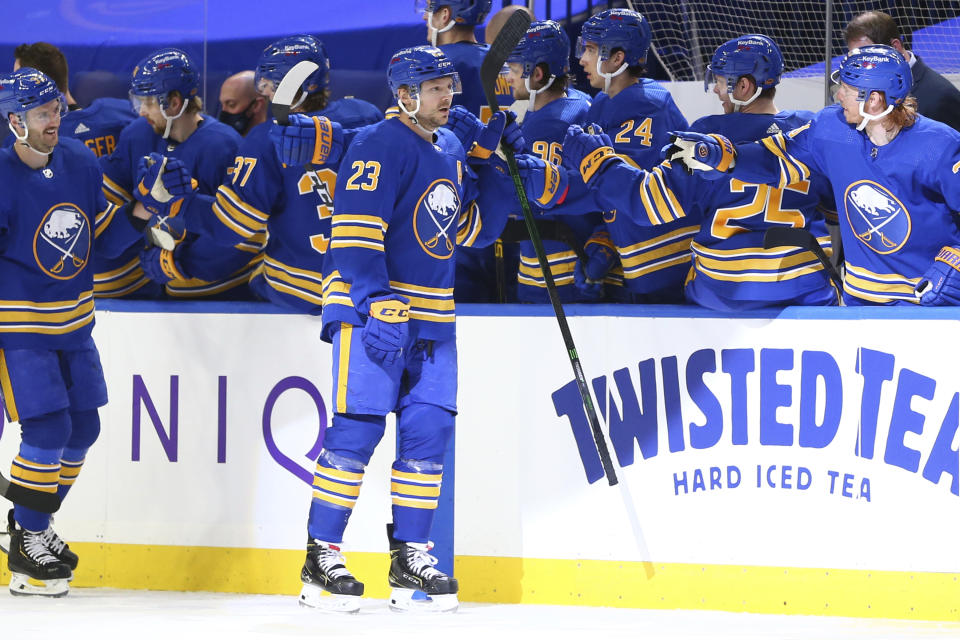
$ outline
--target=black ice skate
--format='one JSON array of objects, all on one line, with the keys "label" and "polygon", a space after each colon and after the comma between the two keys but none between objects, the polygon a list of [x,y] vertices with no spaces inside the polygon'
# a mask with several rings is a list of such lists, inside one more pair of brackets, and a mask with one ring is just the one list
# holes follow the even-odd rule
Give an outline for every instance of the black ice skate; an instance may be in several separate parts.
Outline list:
[{"label": "black ice skate", "polygon": [[53,528],[53,518],[51,517],[49,526],[42,534],[45,543],[50,552],[71,569],[69,581],[73,579],[73,571],[77,568],[79,559],[76,553],[69,549],[69,545],[64,541],[60,537]]},{"label": "black ice skate", "polygon": [[300,605],[330,611],[345,613],[357,613],[365,587],[345,567],[345,560],[338,546],[314,539],[308,539],[307,554],[301,574],[303,585],[299,599]]},{"label": "black ice skate", "polygon": [[44,538],[44,532],[29,532],[19,527],[11,518],[9,529],[8,568],[11,574],[9,586],[10,591],[14,596],[27,595],[39,595],[51,597],[60,597],[66,595],[69,590],[68,581],[72,573],[70,566],[63,562],[48,548]]},{"label": "black ice skate", "polygon": [[[453,612],[458,608],[458,581],[433,567],[438,560],[429,553],[433,543],[417,543],[398,541],[393,536],[393,524],[387,524],[387,530],[390,546],[391,563],[388,578],[392,591],[390,599],[390,608],[395,611],[420,611]],[[413,599],[415,591],[422,591],[428,599]]]}]

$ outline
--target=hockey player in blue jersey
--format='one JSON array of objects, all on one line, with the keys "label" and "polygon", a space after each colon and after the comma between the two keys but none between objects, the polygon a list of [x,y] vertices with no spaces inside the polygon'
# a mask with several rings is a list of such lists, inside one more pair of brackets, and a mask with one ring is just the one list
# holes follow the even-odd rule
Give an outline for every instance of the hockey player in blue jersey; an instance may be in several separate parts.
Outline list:
[{"label": "hockey player in blue jersey", "polygon": [[837,104],[821,110],[812,122],[784,134],[776,134],[754,144],[734,145],[725,138],[688,132],[678,133],[668,155],[693,170],[712,172],[720,170],[746,182],[767,184],[781,188],[820,173],[830,180],[834,192],[845,256],[844,300],[847,305],[958,304],[960,287],[960,233],[955,212],[960,210],[960,134],[949,127],[917,114],[915,101],[909,95],[912,79],[909,66],[897,51],[886,45],[872,45],[849,51],[834,76],[839,85]]},{"label": "hockey player in blue jersey", "polygon": [[69,112],[61,119],[60,136],[80,139],[98,157],[109,155],[114,149],[122,129],[137,117],[132,110],[128,101],[115,98],[105,97],[96,99],[90,104],[84,107],[76,103],[69,91],[67,61],[62,52],[52,44],[41,42],[19,45],[15,50],[14,70],[24,67],[31,67],[42,72],[54,81],[67,100]]},{"label": "hockey player in blue jersey", "polygon": [[[144,228],[168,217],[183,216],[187,230],[212,216],[213,195],[227,177],[242,139],[234,129],[203,114],[199,91],[199,73],[195,64],[183,51],[165,47],[147,56],[134,69],[131,85],[131,98],[140,117],[123,131],[116,150],[102,161],[105,193],[108,199],[121,209],[98,239],[95,284],[96,295],[106,297],[152,297],[160,293],[161,284],[150,280],[143,270],[159,271],[157,264],[142,265],[140,254],[144,247]],[[205,297],[215,295],[231,298],[248,299],[247,280],[259,262],[261,244],[243,242],[196,263],[180,263],[177,278],[166,282],[166,293],[173,297]],[[152,155],[178,160],[175,164],[181,171],[169,171],[167,179],[185,174],[196,181],[196,191],[164,202],[158,201],[151,195],[165,164],[162,160],[148,165],[142,158]]]},{"label": "hockey player in blue jersey", "polygon": [[[453,96],[460,88],[459,78],[451,62],[435,47],[421,46],[397,51],[388,66],[388,80],[402,114],[364,129],[354,139],[340,163],[345,169],[338,174],[331,238],[324,269],[323,339],[333,342],[334,416],[318,460],[308,524],[309,541],[302,579],[301,603],[318,608],[357,611],[364,586],[345,568],[339,547],[351,512],[358,497],[364,469],[383,434],[387,413],[397,414],[398,455],[391,469],[393,524],[389,526],[391,607],[400,610],[420,608],[447,611],[457,608],[457,581],[435,569],[429,536],[440,493],[444,450],[455,426],[457,373],[453,258],[457,245],[491,244],[506,221],[506,208],[484,207],[503,198],[495,184],[481,189],[457,135],[445,128]],[[523,182],[531,198],[548,205],[566,191],[559,170],[534,158],[523,158]],[[498,114],[482,132],[470,152],[489,159],[501,136],[507,118]],[[429,601],[411,599],[415,589],[427,594]]]},{"label": "hockey player in blue jersey", "polygon": [[[811,252],[797,248],[763,249],[765,230],[779,224],[811,230],[829,252],[831,243],[825,227],[823,207],[832,211],[832,197],[828,181],[820,176],[780,189],[728,179],[708,181],[660,166],[652,175],[618,160],[610,162],[591,179],[592,191],[605,208],[614,209],[642,225],[661,222],[655,211],[658,197],[651,190],[651,175],[661,192],[669,195],[688,219],[702,218],[701,228],[692,242],[693,264],[685,289],[687,300],[716,310],[735,311],[775,306],[837,304],[839,295],[819,261]],[[777,112],[773,99],[784,65],[777,45],[765,35],[752,34],[729,40],[717,49],[708,68],[707,82],[716,78],[714,90],[722,105],[725,115],[703,117],[691,126],[692,131],[723,134],[741,142],[750,142],[775,132],[791,130],[812,119],[811,112]],[[607,144],[599,137],[579,132],[574,135],[587,139],[589,148],[572,153],[570,161],[578,166],[582,158]]]},{"label": "hockey player in blue jersey", "polygon": [[[569,87],[570,57],[570,42],[563,28],[554,21],[533,22],[507,60],[510,71],[507,76],[516,100],[528,102],[521,126],[526,152],[538,155],[546,162],[561,164],[563,139],[569,124],[582,124],[590,106],[589,97]],[[575,276],[583,280],[583,267],[578,262],[578,254],[589,253],[594,264],[588,266],[588,272],[599,272],[595,279],[603,279],[615,258],[615,251],[605,234],[599,212],[586,216],[553,216],[540,213],[537,220],[547,257],[561,302],[595,301],[596,297],[581,294],[574,285]],[[516,276],[518,301],[531,303],[549,303],[545,280],[531,241],[523,239],[519,246],[519,268]],[[520,226],[519,238],[528,238],[524,223],[518,219],[507,226]],[[454,110],[450,126],[456,128],[460,120],[470,118]]]},{"label": "hockey player in blue jersey", "polygon": [[[95,235],[111,212],[101,190],[101,173],[97,161],[81,141],[57,136],[61,118],[66,111],[66,100],[50,78],[26,66],[15,72],[0,75],[0,114],[18,142],[0,151],[0,184],[4,184],[4,196],[0,202],[0,391],[8,420],[21,424],[21,445],[11,469],[11,483],[65,497],[80,473],[88,448],[96,441],[100,430],[98,408],[107,403],[107,392],[98,352],[91,333],[94,322],[93,280],[90,259]],[[50,515],[15,504],[8,517],[8,567],[11,573],[10,590],[15,595],[65,596],[78,559],[52,527]]]},{"label": "hockey player in blue jersey", "polygon": [[[268,238],[261,263],[252,274],[249,285],[257,297],[294,310],[319,316],[322,305],[322,259],[329,243],[338,162],[310,155],[314,165],[305,167],[306,162],[282,164],[278,158],[271,136],[271,123],[265,123],[253,129],[241,143],[231,177],[217,190],[212,217],[207,218],[203,227],[194,229],[198,235],[170,250],[159,247],[149,248],[144,264],[176,266],[185,262],[196,263],[238,243],[259,244]],[[265,48],[257,63],[255,81],[259,92],[269,99],[286,72],[302,60],[310,60],[319,66],[303,83],[290,118],[294,124],[303,125],[311,145],[317,138],[330,137],[334,134],[332,121],[343,127],[356,128],[383,120],[382,112],[365,101],[350,98],[329,102],[329,61],[322,42],[309,34],[282,38]],[[285,131],[297,131],[297,126],[281,128]]]},{"label": "hockey player in blue jersey", "polygon": [[[651,25],[643,15],[627,9],[611,9],[595,14],[584,23],[578,42],[576,55],[592,87],[603,90],[594,99],[585,119],[610,133],[614,150],[640,168],[649,169],[659,164],[661,147],[668,142],[668,132],[679,127],[686,128],[687,123],[668,92],[658,82],[642,77],[652,37]],[[670,303],[683,301],[682,285],[690,265],[690,241],[700,227],[689,220],[672,221],[653,228],[639,226],[615,211],[605,211],[604,217],[612,242],[616,246],[623,271],[625,284],[635,302]],[[567,201],[567,207],[577,207],[582,184],[571,180],[571,191]]]}]

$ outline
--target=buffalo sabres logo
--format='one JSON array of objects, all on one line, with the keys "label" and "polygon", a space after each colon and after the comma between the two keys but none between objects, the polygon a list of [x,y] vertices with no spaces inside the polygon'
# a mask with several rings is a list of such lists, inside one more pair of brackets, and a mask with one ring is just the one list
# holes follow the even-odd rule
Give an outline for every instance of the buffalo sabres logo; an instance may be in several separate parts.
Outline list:
[{"label": "buffalo sabres logo", "polygon": [[879,254],[889,254],[897,251],[904,246],[911,232],[911,222],[909,213],[904,206],[888,189],[873,181],[862,180],[849,185],[843,198],[847,218],[853,232],[862,243]]},{"label": "buffalo sabres logo", "polygon": [[415,235],[420,245],[427,254],[437,259],[449,259],[453,254],[456,239],[457,225],[461,204],[459,195],[453,183],[447,179],[439,179],[432,183],[421,197],[414,212],[413,223]]},{"label": "buffalo sabres logo", "polygon": [[34,242],[34,253],[37,263],[46,274],[56,279],[67,280],[77,275],[88,263],[91,245],[91,235],[89,221],[83,211],[72,203],[61,203],[52,207],[44,216],[36,232]]}]

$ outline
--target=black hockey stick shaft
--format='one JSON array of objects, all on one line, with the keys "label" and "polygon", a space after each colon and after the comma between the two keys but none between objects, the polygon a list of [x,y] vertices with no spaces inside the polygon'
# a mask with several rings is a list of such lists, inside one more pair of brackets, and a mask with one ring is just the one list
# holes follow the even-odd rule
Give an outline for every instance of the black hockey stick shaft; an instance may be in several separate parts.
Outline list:
[{"label": "black hockey stick shaft", "polygon": [[770,227],[764,234],[764,249],[785,246],[803,248],[813,253],[821,263],[828,275],[837,287],[842,290],[843,285],[842,278],[823,250],[816,237],[808,229],[791,227]]},{"label": "black hockey stick shaft", "polygon": [[[519,173],[513,150],[503,145],[502,150],[520,203],[523,216],[543,274],[548,292],[560,329],[594,439],[609,486],[616,485],[618,481],[597,414],[581,365],[545,252]],[[512,14],[492,44],[481,65],[481,79],[485,95],[492,113],[500,111],[495,91],[497,79],[507,58],[524,35],[531,21],[527,13],[518,11]]]},{"label": "black hockey stick shaft", "polygon": [[46,492],[28,488],[10,482],[0,473],[0,495],[14,503],[44,513],[54,513],[59,509],[61,502],[59,495],[55,492]]}]

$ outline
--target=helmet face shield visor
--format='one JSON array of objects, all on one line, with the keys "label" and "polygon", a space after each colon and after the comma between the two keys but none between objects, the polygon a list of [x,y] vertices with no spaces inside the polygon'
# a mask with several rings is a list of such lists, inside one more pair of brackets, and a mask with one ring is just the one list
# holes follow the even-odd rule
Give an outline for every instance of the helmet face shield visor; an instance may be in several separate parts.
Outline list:
[{"label": "helmet face shield visor", "polygon": [[19,116],[25,119],[27,126],[31,129],[43,129],[66,114],[68,110],[66,99],[61,93],[57,98],[44,104],[28,110]]},{"label": "helmet face shield visor", "polygon": [[158,96],[152,95],[139,95],[131,92],[129,96],[132,108],[135,113],[141,113],[142,110],[150,110],[154,108],[161,108],[161,105]]},{"label": "helmet face shield visor", "polygon": [[452,74],[425,80],[416,88],[411,88],[410,97],[415,98],[420,97],[440,99],[449,95],[456,95],[462,93],[462,86],[458,72]]}]

